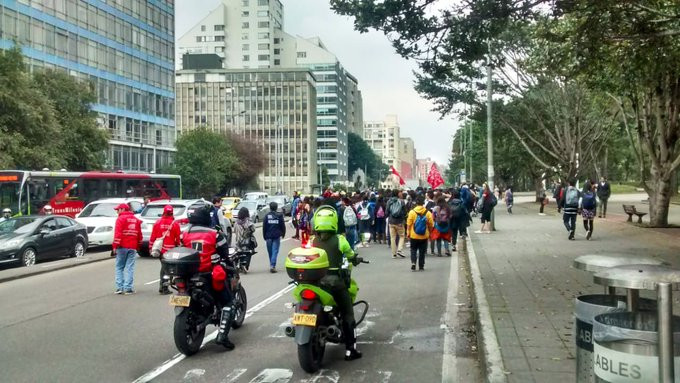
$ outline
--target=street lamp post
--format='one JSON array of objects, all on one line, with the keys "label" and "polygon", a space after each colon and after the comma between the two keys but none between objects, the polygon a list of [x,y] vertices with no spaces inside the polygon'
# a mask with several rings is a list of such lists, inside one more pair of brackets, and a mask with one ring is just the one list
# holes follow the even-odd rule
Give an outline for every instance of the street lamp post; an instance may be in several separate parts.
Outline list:
[{"label": "street lamp post", "polygon": [[[492,115],[492,77],[491,54],[491,45],[490,40],[487,40],[488,53],[487,58],[487,152],[488,174],[488,186],[491,193],[494,191],[494,176],[493,153]],[[490,230],[495,230],[495,219],[493,210],[492,209],[490,226]]]}]

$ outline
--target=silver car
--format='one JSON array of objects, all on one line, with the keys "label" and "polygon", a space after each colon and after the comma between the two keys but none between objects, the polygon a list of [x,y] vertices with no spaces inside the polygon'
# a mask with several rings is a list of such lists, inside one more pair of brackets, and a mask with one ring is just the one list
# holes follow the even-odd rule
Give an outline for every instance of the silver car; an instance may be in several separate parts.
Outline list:
[{"label": "silver car", "polygon": [[201,201],[197,199],[183,200],[176,199],[178,200],[160,200],[151,202],[147,204],[138,216],[142,221],[142,236],[143,234],[142,248],[139,255],[148,255],[149,249],[149,241],[155,222],[162,216],[165,205],[170,205],[174,207],[173,215],[175,219],[180,219],[187,218],[187,211],[188,207],[195,203]]},{"label": "silver car", "polygon": [[276,202],[278,206],[277,211],[281,213],[285,216],[290,216],[292,209],[292,202],[287,196],[283,195],[277,195],[275,196],[271,196],[266,199],[266,202],[264,207],[258,211],[258,217],[259,221],[263,221],[265,216],[270,212],[269,206],[270,202]]},{"label": "silver car", "polygon": [[263,202],[252,200],[254,201],[242,201],[235,207],[232,220],[236,220],[239,210],[244,207],[248,209],[250,216],[251,221],[254,223],[260,222],[261,218],[259,216],[259,212],[264,208]]}]

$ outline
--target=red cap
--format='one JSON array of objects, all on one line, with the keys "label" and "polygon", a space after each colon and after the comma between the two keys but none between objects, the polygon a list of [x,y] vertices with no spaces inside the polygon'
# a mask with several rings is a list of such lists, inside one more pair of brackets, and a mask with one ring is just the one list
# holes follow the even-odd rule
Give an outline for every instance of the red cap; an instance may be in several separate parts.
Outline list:
[{"label": "red cap", "polygon": [[115,210],[125,210],[125,211],[129,210],[129,206],[127,204],[123,203],[122,203],[117,206],[116,206]]},{"label": "red cap", "polygon": [[172,214],[174,213],[174,209],[172,205],[165,205],[163,210],[164,214],[168,214],[166,213]]}]

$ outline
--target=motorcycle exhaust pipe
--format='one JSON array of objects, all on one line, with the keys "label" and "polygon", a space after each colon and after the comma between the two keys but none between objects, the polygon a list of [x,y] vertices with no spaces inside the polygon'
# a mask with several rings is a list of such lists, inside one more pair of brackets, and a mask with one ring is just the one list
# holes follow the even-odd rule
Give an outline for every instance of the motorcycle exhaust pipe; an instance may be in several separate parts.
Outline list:
[{"label": "motorcycle exhaust pipe", "polygon": [[326,335],[331,338],[335,338],[339,336],[340,334],[340,329],[336,326],[334,325],[330,325],[326,330]]},{"label": "motorcycle exhaust pipe", "polygon": [[285,335],[289,337],[295,337],[295,328],[291,326],[287,326],[285,329]]}]

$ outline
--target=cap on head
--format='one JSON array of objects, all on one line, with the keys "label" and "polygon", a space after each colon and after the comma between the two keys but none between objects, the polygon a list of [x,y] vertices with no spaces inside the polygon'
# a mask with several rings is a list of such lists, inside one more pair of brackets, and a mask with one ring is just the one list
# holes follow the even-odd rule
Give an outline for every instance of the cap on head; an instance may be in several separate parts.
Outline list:
[{"label": "cap on head", "polygon": [[43,209],[46,211],[52,211],[52,209],[51,205],[45,205]]},{"label": "cap on head", "polygon": [[173,215],[174,211],[174,209],[172,205],[165,205],[163,211],[164,214],[167,215]]},{"label": "cap on head", "polygon": [[122,203],[118,205],[117,205],[115,209],[117,211],[127,211],[129,210],[129,206],[127,204],[123,203]]}]

